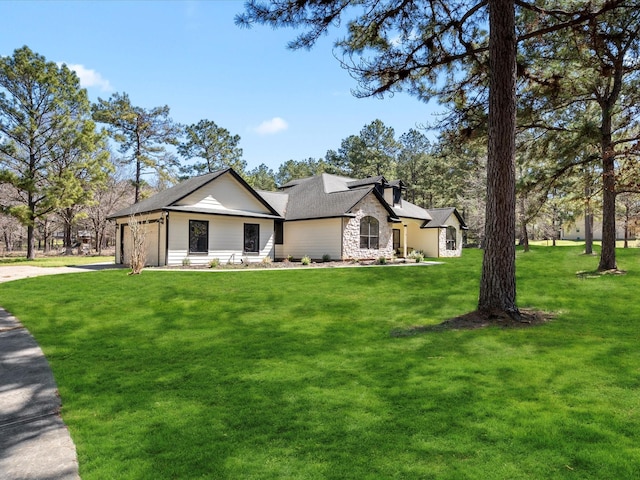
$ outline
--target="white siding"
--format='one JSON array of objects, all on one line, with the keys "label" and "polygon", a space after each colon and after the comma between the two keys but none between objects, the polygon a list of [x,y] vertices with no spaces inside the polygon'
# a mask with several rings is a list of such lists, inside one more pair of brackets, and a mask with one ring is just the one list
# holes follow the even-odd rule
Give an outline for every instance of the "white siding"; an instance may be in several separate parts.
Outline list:
[{"label": "white siding", "polygon": [[262,213],[271,213],[261,202],[252,195],[234,178],[229,174],[224,174],[181,200],[178,205],[187,205],[197,207],[208,208],[216,210],[241,210],[249,212]]},{"label": "white siding", "polygon": [[287,222],[284,223],[284,241],[283,245],[278,245],[276,249],[276,254],[278,258],[285,258],[288,256],[299,259],[306,255],[314,259],[319,260],[325,255],[329,255],[333,260],[337,260],[341,259],[342,253],[341,248],[342,222],[341,218],[310,220]]},{"label": "white siding", "polygon": [[[234,217],[218,215],[191,214],[171,212],[169,216],[169,246],[168,265],[182,265],[184,260],[188,258],[190,265],[206,265],[213,259],[217,258],[222,264],[231,263],[239,263],[246,258],[251,263],[260,262],[266,257],[274,257],[274,220],[240,217]],[[189,253],[189,220],[203,220],[209,222],[209,244],[207,253]],[[260,226],[259,253],[243,253],[244,241],[244,223],[258,224]]]},{"label": "white siding", "polygon": [[[585,221],[584,217],[580,217],[577,221],[572,224],[567,223],[563,227],[561,233],[561,238],[568,240],[585,240]],[[602,240],[602,221],[596,217],[593,222],[592,232],[593,240]],[[616,239],[624,240],[624,227],[623,222],[616,220]],[[635,232],[631,232],[630,238],[635,238]]]}]

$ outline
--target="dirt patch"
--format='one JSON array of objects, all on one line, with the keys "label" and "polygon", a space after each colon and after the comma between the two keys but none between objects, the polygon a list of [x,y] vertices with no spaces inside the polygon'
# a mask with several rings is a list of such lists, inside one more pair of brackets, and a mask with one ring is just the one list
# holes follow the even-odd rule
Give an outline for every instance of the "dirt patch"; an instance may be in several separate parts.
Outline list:
[{"label": "dirt patch", "polygon": [[426,332],[435,332],[451,330],[471,330],[489,327],[516,328],[526,328],[544,324],[555,318],[555,314],[541,311],[526,309],[519,310],[519,318],[517,319],[505,312],[496,312],[474,311],[467,314],[449,319],[435,325],[415,326],[404,329],[396,329],[391,332],[391,336],[396,337],[400,337],[411,336]]}]

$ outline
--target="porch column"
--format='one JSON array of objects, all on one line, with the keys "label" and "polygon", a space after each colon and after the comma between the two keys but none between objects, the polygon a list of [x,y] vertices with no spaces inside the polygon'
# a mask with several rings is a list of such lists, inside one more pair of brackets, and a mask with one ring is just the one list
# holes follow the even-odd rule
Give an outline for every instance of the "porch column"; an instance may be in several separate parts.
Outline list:
[{"label": "porch column", "polygon": [[407,256],[407,240],[408,236],[407,231],[407,224],[403,224],[403,257],[406,258]]}]

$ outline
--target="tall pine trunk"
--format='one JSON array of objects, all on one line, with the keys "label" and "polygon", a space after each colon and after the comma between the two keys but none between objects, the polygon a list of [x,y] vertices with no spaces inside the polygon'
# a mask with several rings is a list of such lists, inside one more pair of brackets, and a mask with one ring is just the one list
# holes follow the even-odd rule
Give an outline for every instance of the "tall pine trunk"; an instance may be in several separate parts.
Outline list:
[{"label": "tall pine trunk", "polygon": [[585,196],[586,200],[585,205],[585,229],[584,227],[585,235],[585,254],[590,256],[593,252],[593,232],[592,228],[593,224],[592,217],[590,201],[591,195],[591,190],[588,184],[585,188]]},{"label": "tall pine trunk", "polygon": [[615,212],[616,192],[615,165],[615,156],[612,143],[611,124],[611,116],[609,108],[603,108],[603,122],[601,127],[602,143],[602,157],[603,165],[602,175],[603,181],[602,244],[600,260],[598,270],[603,271],[617,269],[615,248],[616,244]]},{"label": "tall pine trunk", "polygon": [[489,44],[490,82],[488,127],[487,196],[485,227],[485,246],[478,309],[485,312],[497,311],[509,313],[513,317],[519,318],[516,302],[515,261],[516,208],[515,183],[516,73],[516,45],[514,0],[489,0],[489,12],[490,40]]},{"label": "tall pine trunk", "polygon": [[29,192],[28,204],[29,210],[29,222],[27,226],[27,254],[26,258],[29,260],[33,260],[36,256],[35,241],[35,213],[36,205],[31,192]]},{"label": "tall pine trunk", "polygon": [[527,224],[527,220],[525,202],[524,196],[521,196],[519,203],[520,215],[520,226],[521,230],[520,239],[520,244],[523,248],[524,252],[530,252],[529,241]]},{"label": "tall pine trunk", "polygon": [[630,208],[628,204],[625,204],[624,230],[624,249],[629,248],[628,239],[629,241],[629,228],[630,212]]}]

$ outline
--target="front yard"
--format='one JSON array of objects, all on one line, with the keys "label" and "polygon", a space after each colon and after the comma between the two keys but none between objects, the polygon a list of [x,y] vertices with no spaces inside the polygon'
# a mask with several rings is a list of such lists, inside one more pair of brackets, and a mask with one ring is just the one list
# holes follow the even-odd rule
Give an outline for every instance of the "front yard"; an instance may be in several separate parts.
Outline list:
[{"label": "front yard", "polygon": [[398,337],[393,332],[440,321],[475,309],[482,252],[465,250],[463,257],[425,268],[369,268],[285,270],[256,269],[245,272],[175,272],[144,270],[140,276],[128,276],[126,269],[29,279],[0,285],[0,304],[21,319],[39,341],[52,366],[63,399],[63,417],[77,446],[82,480],[135,478],[290,479],[539,479],[640,478],[640,348],[640,301],[640,251],[619,249],[619,263],[628,275],[592,278],[575,273],[596,268],[597,258],[580,255],[581,247],[533,248],[528,254],[518,253],[519,305],[557,313],[555,320],[535,328],[432,332]]}]

